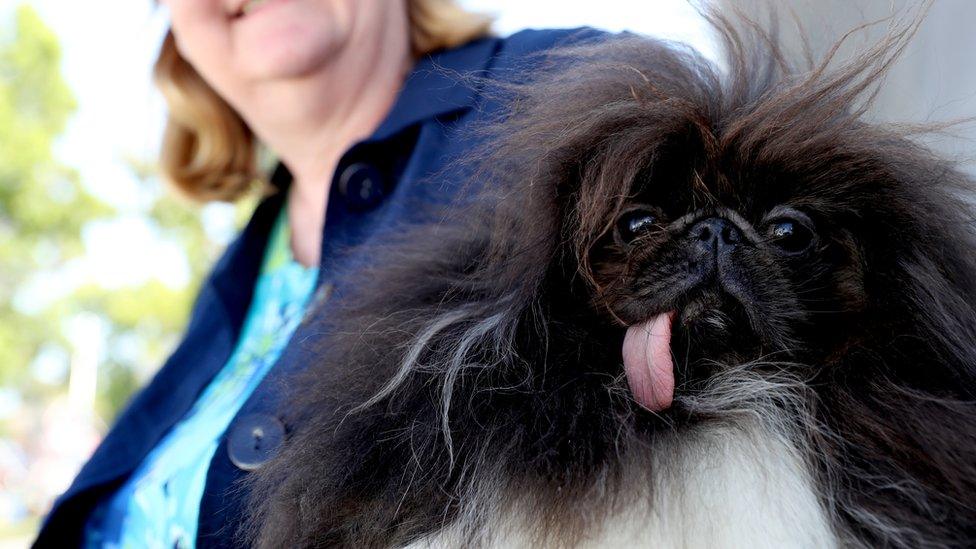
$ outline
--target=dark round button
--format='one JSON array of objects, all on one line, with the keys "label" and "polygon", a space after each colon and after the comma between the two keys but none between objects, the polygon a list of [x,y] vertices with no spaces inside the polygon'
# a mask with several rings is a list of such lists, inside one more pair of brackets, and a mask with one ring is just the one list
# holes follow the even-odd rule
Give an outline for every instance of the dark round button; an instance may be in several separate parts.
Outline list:
[{"label": "dark round button", "polygon": [[373,207],[382,201],[385,194],[382,174],[374,166],[364,163],[354,163],[345,168],[342,172],[339,179],[339,189],[352,210],[365,210]]},{"label": "dark round button", "polygon": [[231,428],[228,435],[228,454],[232,463],[239,468],[246,471],[255,470],[271,459],[276,451],[283,442],[285,437],[285,430],[281,421],[274,417],[262,414],[251,414],[239,418]]}]

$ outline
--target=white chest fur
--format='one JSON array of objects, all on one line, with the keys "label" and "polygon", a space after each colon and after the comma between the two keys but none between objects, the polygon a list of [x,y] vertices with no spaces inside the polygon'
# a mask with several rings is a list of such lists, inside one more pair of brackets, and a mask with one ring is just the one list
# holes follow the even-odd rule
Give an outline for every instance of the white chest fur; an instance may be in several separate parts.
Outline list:
[{"label": "white chest fur", "polygon": [[[648,449],[654,463],[653,488],[632,499],[635,503],[616,513],[586,535],[578,547],[729,548],[827,548],[839,545],[827,515],[815,494],[813,484],[798,451],[782,438],[760,428],[733,428],[724,426],[701,429]],[[526,514],[513,508],[493,514],[481,531],[488,533],[485,545],[499,548],[538,547],[530,536]],[[456,525],[410,547],[460,547]]]}]

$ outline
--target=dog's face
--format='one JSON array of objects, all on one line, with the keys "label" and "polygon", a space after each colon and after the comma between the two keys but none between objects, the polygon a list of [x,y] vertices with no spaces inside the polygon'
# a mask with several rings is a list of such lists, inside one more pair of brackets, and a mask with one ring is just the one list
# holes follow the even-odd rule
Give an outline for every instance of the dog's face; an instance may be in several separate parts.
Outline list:
[{"label": "dog's face", "polygon": [[[819,359],[843,345],[851,325],[869,298],[864,285],[867,256],[863,250],[877,240],[895,240],[904,236],[904,228],[880,225],[886,205],[901,201],[888,195],[899,188],[897,180],[879,186],[845,170],[850,159],[833,159],[821,152],[815,179],[791,169],[786,160],[759,168],[731,163],[700,173],[694,153],[685,153],[653,165],[640,176],[594,251],[594,278],[610,311],[629,326],[672,310],[674,336],[672,350],[681,363],[698,357],[720,361],[745,361],[773,355],[780,359],[817,354]],[[873,203],[875,211],[865,213],[862,209]]]},{"label": "dog's face", "polygon": [[[612,207],[595,195],[577,201],[600,212],[577,211],[572,217],[606,216],[608,221],[590,236],[593,245],[587,250],[597,308],[603,308],[613,320],[629,327],[667,315],[670,321],[669,350],[673,358],[673,382],[681,389],[707,378],[723,365],[757,361],[794,362],[827,368],[866,338],[898,337],[883,311],[894,311],[891,301],[913,292],[898,271],[927,238],[945,239],[938,209],[938,174],[923,171],[900,172],[883,147],[862,145],[885,138],[882,132],[864,124],[852,123],[849,142],[841,132],[827,132],[808,143],[777,142],[751,137],[703,136],[703,129],[689,122],[678,135],[665,137],[635,178],[608,194],[605,187],[593,191],[623,198]],[[768,134],[769,121],[760,119],[740,131],[752,136]],[[908,316],[921,312],[899,309],[893,322],[913,322]],[[721,143],[708,154],[707,138]]]}]

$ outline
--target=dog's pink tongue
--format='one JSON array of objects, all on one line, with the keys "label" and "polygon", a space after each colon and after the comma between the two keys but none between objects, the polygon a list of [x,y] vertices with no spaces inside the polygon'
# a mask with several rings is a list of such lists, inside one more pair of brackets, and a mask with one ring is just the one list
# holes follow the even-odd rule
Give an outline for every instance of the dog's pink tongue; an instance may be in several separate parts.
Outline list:
[{"label": "dog's pink tongue", "polygon": [[674,390],[674,377],[672,357],[670,347],[673,312],[658,314],[652,319],[643,323],[629,327],[626,333],[623,345],[623,358],[626,375],[631,389],[635,398],[640,405],[652,411],[661,411],[671,406]]}]

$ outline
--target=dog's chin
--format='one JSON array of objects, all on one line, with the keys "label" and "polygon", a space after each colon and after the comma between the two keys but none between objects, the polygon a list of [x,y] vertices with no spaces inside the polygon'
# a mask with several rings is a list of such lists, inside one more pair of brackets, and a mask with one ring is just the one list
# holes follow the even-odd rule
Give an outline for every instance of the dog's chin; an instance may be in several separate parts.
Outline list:
[{"label": "dog's chin", "polygon": [[752,326],[744,306],[728,294],[718,290],[706,290],[692,293],[677,310],[672,329],[672,354],[675,360],[675,375],[678,386],[694,382],[708,376],[723,365],[757,358],[761,351],[761,341]]}]

